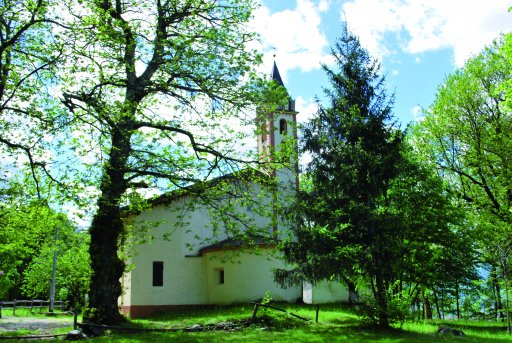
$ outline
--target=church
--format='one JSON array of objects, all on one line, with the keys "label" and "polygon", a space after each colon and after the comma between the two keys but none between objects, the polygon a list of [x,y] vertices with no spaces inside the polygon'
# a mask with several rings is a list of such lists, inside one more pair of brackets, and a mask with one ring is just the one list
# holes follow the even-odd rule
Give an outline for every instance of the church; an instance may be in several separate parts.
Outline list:
[{"label": "church", "polygon": [[[269,295],[276,301],[318,303],[348,301],[348,291],[339,283],[324,282],[314,285],[306,283],[284,289],[274,282],[273,270],[287,267],[276,248],[279,239],[286,236],[290,227],[285,218],[281,218],[275,209],[276,203],[296,194],[299,185],[298,172],[298,154],[295,148],[281,168],[272,172],[278,187],[265,187],[249,176],[253,173],[241,171],[249,177],[224,176],[213,182],[222,182],[232,188],[241,181],[255,201],[235,204],[236,216],[250,220],[254,227],[259,227],[266,235],[254,235],[250,245],[236,238],[208,206],[198,201],[197,195],[184,192],[174,192],[160,196],[150,202],[150,208],[129,216],[130,227],[146,227],[144,236],[151,238],[133,244],[133,252],[128,259],[129,268],[121,279],[123,291],[118,303],[124,314],[134,318],[144,317],[152,313],[169,311],[184,306],[201,306],[251,302]],[[261,130],[257,137],[258,154],[270,158],[290,141],[295,142],[297,137],[297,114],[294,101],[290,99],[287,103],[266,115],[260,120]],[[271,78],[284,87],[278,68],[274,62]],[[252,204],[258,204],[268,209],[267,213],[257,210]]]}]

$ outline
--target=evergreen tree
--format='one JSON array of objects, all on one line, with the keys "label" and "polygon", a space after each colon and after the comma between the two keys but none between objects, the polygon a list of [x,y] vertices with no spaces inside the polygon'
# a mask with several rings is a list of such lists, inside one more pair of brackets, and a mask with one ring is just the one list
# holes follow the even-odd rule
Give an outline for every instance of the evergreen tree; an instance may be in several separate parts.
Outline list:
[{"label": "evergreen tree", "polygon": [[320,105],[317,115],[302,128],[302,151],[311,154],[312,160],[305,169],[309,187],[300,192],[298,210],[302,219],[296,231],[296,240],[284,244],[285,259],[298,267],[293,271],[276,270],[276,280],[282,284],[296,283],[305,279],[313,282],[328,279],[351,281],[357,276],[367,277],[377,304],[378,311],[376,319],[381,326],[389,326],[387,306],[386,285],[393,267],[395,219],[392,215],[383,211],[380,205],[390,186],[390,181],[397,176],[402,158],[400,153],[402,133],[393,127],[391,108],[393,97],[388,95],[384,88],[384,77],[380,75],[380,66],[361,45],[357,38],[345,27],[331,52],[336,62],[336,70],[323,65],[332,87],[323,91],[329,100],[329,106]]}]

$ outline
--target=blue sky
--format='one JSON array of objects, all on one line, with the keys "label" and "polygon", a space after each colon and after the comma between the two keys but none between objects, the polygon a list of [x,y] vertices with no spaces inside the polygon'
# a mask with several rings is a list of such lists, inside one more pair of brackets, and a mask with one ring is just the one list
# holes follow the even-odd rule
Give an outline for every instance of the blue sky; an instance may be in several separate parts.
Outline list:
[{"label": "blue sky", "polygon": [[261,6],[254,14],[254,27],[261,36],[260,48],[264,54],[264,67],[270,71],[274,54],[284,82],[292,96],[296,99],[300,122],[305,120],[315,112],[314,97],[322,94],[322,86],[326,85],[326,80],[320,68],[321,63],[331,64],[329,49],[339,35],[343,20],[347,21],[350,30],[358,36],[371,55],[381,61],[389,90],[395,93],[394,114],[404,127],[408,123],[421,117],[420,108],[428,107],[433,101],[437,87],[442,83],[446,75],[461,67],[469,57],[479,52],[502,32],[512,32],[512,13],[507,12],[512,3],[502,0],[290,0],[261,0]]}]

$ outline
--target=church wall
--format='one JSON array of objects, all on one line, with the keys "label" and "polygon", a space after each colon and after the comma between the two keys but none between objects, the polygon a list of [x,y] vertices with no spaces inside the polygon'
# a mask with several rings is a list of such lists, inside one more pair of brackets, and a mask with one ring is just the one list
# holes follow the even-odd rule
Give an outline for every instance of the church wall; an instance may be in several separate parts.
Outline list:
[{"label": "church wall", "polygon": [[[284,289],[274,282],[272,270],[276,268],[284,268],[285,266],[282,260],[276,258],[270,255],[271,249],[263,249],[259,255],[253,253],[236,251],[232,252],[221,251],[205,253],[204,257],[206,266],[208,300],[210,304],[228,304],[240,302],[248,302],[257,300],[263,298],[268,290],[274,300],[293,302],[302,297],[302,291],[301,287],[293,287]],[[231,256],[232,260],[224,261]]]},{"label": "church wall", "polygon": [[[187,229],[191,227],[201,227],[207,224],[203,209],[199,208],[192,212],[187,214],[187,220],[190,224],[185,227],[175,227],[176,217],[183,214],[182,210],[188,199],[173,202],[171,211],[167,206],[161,205],[139,215],[136,219],[135,223],[145,223],[138,226],[147,225],[152,226],[148,223],[158,223],[156,227],[151,227],[145,236],[153,236],[148,243],[134,245],[134,255],[131,260],[134,268],[127,275],[131,278],[130,289],[126,291],[130,294],[130,306],[138,305],[201,304],[206,301],[201,259],[186,256],[194,253],[186,248]],[[153,286],[153,263],[155,262],[163,262],[163,286]]]},{"label": "church wall", "polygon": [[327,281],[323,281],[313,285],[310,283],[304,283],[303,288],[303,299],[305,303],[310,304],[317,304],[337,302],[348,302],[349,298],[349,294],[347,289],[342,283],[336,282]]},{"label": "church wall", "polygon": [[[133,312],[134,308],[142,306],[149,307],[169,305],[196,305],[209,303],[206,281],[207,271],[205,259],[199,255],[200,248],[227,238],[225,232],[219,232],[213,235],[209,225],[212,219],[204,205],[196,205],[193,210],[186,210],[194,199],[189,197],[185,197],[168,204],[161,204],[136,216],[132,219],[134,228],[147,227],[141,231],[140,237],[145,237],[148,241],[143,244],[135,244],[133,250],[133,256],[130,261],[133,266],[132,270],[126,273],[122,280],[124,293],[120,299],[120,305],[124,307],[126,312]],[[272,228],[270,218],[260,215],[247,208],[238,207],[238,213],[247,212],[254,220],[255,224],[271,232]],[[153,265],[155,261],[163,263],[163,286],[153,286]],[[255,195],[259,194],[258,201],[263,206],[269,206],[269,196],[261,196],[262,191],[258,185],[252,185],[252,189]],[[183,226],[176,226],[179,216],[183,216]]]},{"label": "church wall", "polygon": [[[266,254],[256,255],[240,250],[234,250],[239,253],[235,260],[227,261],[223,258],[231,252],[224,250],[200,250],[229,237],[222,229],[225,225],[202,205],[198,205],[193,211],[185,212],[184,209],[197,202],[194,198],[185,197],[166,204],[155,205],[153,209],[144,212],[134,218],[136,227],[144,226],[144,222],[158,223],[145,234],[153,237],[152,241],[135,247],[136,255],[131,259],[135,268],[122,279],[127,293],[122,297],[122,304],[134,317],[158,310],[167,310],[175,306],[219,304],[227,304],[235,302],[247,302],[262,298],[268,290],[274,300],[294,301],[302,296],[302,287],[283,289],[273,282],[272,268],[285,268],[283,260],[271,258]],[[277,231],[280,238],[287,237],[286,231],[293,225],[278,215],[280,208],[286,208],[295,197],[298,186],[298,159],[296,146],[291,149],[288,165],[277,169],[270,169],[266,171],[276,176],[279,182],[277,192],[270,193],[258,184],[250,184],[248,193],[256,202],[251,204],[242,201],[235,205],[238,214],[245,215],[253,220],[252,224],[271,233]],[[296,115],[294,103],[290,98],[287,105],[279,108],[276,112],[261,116],[259,125],[264,128],[258,138],[258,150],[261,154],[261,160],[275,160],[287,137],[297,139]],[[163,281],[161,286],[153,286],[153,261],[163,262]],[[341,293],[327,286],[326,290],[318,291],[312,288],[311,299],[320,300],[330,296],[339,297]],[[178,227],[174,225],[180,215],[184,215],[185,226]],[[273,79],[282,84],[277,68],[274,64]],[[219,223],[220,232],[212,233],[212,223]],[[269,212],[265,214],[257,208],[258,204]],[[220,200],[220,207],[226,200]],[[271,252],[266,247],[264,251]]]}]

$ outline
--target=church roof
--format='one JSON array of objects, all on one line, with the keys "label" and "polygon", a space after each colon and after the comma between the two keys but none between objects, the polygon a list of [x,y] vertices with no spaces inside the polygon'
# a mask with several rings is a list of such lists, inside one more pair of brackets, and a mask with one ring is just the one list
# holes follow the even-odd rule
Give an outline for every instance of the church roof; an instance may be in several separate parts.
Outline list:
[{"label": "church roof", "polygon": [[[188,196],[198,196],[209,189],[224,181],[235,182],[248,182],[252,181],[261,182],[266,179],[270,180],[270,175],[266,174],[260,170],[258,170],[251,168],[246,168],[235,172],[204,181],[200,181],[171,191],[146,200],[151,207],[169,204],[175,201]],[[131,210],[128,206],[122,209],[125,215],[133,215],[140,214],[141,210]]]},{"label": "church roof", "polygon": [[199,253],[202,254],[208,252],[237,249],[246,248],[257,246],[261,248],[266,247],[274,247],[276,243],[275,239],[261,236],[257,235],[253,235],[255,236],[249,237],[249,241],[242,240],[233,238],[229,238],[210,245],[204,247],[199,250]]},{"label": "church roof", "polygon": [[271,75],[271,79],[277,82],[279,85],[284,86],[284,84],[281,77],[278,69],[277,66],[276,62],[274,61],[273,67]]}]

